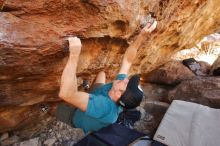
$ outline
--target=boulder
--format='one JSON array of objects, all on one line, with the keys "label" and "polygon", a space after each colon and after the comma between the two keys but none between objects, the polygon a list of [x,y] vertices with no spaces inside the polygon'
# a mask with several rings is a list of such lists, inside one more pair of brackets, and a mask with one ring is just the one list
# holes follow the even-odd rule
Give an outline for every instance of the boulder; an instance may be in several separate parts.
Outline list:
[{"label": "boulder", "polygon": [[36,137],[36,138],[31,139],[18,143],[15,144],[15,146],[41,146],[41,144],[39,138],[40,137]]},{"label": "boulder", "polygon": [[[203,76],[207,75],[205,71],[206,71],[205,64],[201,62],[202,63],[200,63],[193,58],[187,58],[189,59],[185,59],[181,62],[190,69],[195,75],[199,76]],[[203,68],[201,68],[201,64],[203,64]]]},{"label": "boulder", "polygon": [[50,138],[45,141],[44,142],[45,145],[48,146],[53,146],[53,145],[57,140],[55,137],[54,138]]},{"label": "boulder", "polygon": [[169,90],[173,89],[172,87],[166,86],[155,84],[147,83],[143,83],[141,86],[142,90],[143,88],[144,95],[147,100],[154,101],[168,102],[168,96]]},{"label": "boulder", "polygon": [[0,137],[0,141],[2,141],[8,138],[9,136],[10,135],[6,132],[4,133],[2,133]]},{"label": "boulder", "polygon": [[12,136],[0,142],[1,146],[7,146],[11,145],[20,141],[20,138],[18,136],[14,135],[15,136]]},{"label": "boulder", "polygon": [[211,69],[211,65],[204,61],[198,61],[198,62],[200,65],[200,69],[201,73],[205,76],[208,76]]},{"label": "boulder", "polygon": [[185,59],[182,61],[184,65],[188,67],[195,75],[200,76],[207,76],[209,73],[211,67],[212,66],[207,63],[208,62],[202,61],[197,61],[193,58],[187,58],[189,59]]},{"label": "boulder", "polygon": [[[15,107],[0,108],[0,133],[10,130],[17,130],[25,127],[30,130],[27,130],[28,134],[23,134],[23,136],[37,132],[35,128],[31,129],[31,127],[36,126],[36,127],[40,125],[41,125],[43,129],[43,125],[42,123],[44,119],[47,119],[48,115],[46,112],[41,111],[41,109],[40,105],[37,105],[33,106]],[[40,129],[39,130],[40,132]]]},{"label": "boulder", "polygon": [[169,104],[163,102],[153,101],[143,101],[141,107],[145,110],[145,114],[144,114],[143,118],[135,123],[135,129],[137,129],[139,131],[143,132],[152,136],[153,136],[161,121],[169,106]]},{"label": "boulder", "polygon": [[168,97],[169,101],[172,102],[172,100],[183,100],[198,103],[200,104],[209,106],[213,108],[220,108],[220,78],[218,77],[205,77],[201,78],[196,78],[194,79],[181,82],[176,88],[169,92]]},{"label": "boulder", "polygon": [[168,85],[175,85],[179,83],[184,80],[188,79],[192,79],[195,76],[193,72],[192,72],[185,66],[180,62],[178,61],[171,61],[167,63],[152,71],[150,73],[144,74],[142,76],[144,82],[148,82],[152,83]]}]

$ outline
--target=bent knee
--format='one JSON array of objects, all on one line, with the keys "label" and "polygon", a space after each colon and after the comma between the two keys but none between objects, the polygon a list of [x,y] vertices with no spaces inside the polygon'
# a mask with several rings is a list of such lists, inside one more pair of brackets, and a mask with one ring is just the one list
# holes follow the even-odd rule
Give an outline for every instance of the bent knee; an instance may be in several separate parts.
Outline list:
[{"label": "bent knee", "polygon": [[98,74],[98,76],[105,76],[106,75],[104,71],[100,71]]},{"label": "bent knee", "polygon": [[100,71],[97,75],[94,83],[104,83],[105,85],[106,79],[106,75],[104,71]]}]

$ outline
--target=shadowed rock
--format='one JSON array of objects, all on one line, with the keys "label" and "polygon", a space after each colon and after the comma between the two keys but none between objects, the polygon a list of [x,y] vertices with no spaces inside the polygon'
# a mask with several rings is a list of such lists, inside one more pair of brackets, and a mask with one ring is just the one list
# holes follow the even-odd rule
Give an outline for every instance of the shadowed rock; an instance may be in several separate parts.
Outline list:
[{"label": "shadowed rock", "polygon": [[201,78],[196,78],[194,79],[181,82],[176,88],[169,93],[168,97],[170,101],[175,100],[175,99],[188,101],[198,103],[200,104],[209,106],[213,108],[220,108],[220,78],[218,77],[205,77]]},{"label": "shadowed rock", "polygon": [[180,62],[176,61],[171,61],[154,70],[147,74],[142,74],[144,82],[148,82],[152,83],[168,85],[175,85],[179,83],[184,80],[193,78],[195,75],[186,67]]}]

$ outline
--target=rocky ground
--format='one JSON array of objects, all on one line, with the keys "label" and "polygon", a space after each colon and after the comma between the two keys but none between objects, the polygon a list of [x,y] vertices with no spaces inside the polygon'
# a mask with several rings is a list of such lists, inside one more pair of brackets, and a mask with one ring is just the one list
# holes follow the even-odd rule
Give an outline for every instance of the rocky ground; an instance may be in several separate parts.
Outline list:
[{"label": "rocky ground", "polygon": [[[5,141],[3,140],[1,144],[3,146],[9,146],[7,145],[14,146],[71,146],[75,144],[78,141],[85,136],[84,132],[81,129],[77,128],[73,128],[70,126],[58,120],[54,117],[49,117],[49,118],[51,122],[45,128],[41,133],[28,140],[21,140],[18,135],[23,133],[19,133],[19,131],[18,131],[9,137],[8,133],[3,134],[1,135],[1,139],[6,139]],[[145,112],[143,108],[139,107],[138,109],[142,111],[142,115],[141,120],[135,123],[135,129],[147,133],[149,133],[148,125],[147,127],[146,124],[147,123],[152,120],[153,116],[148,113]]]},{"label": "rocky ground", "polygon": [[[5,133],[0,136],[0,141],[2,146],[56,146],[72,146],[78,141],[85,136],[85,135],[81,129],[77,128],[73,128],[66,124],[60,121],[59,121],[54,117],[52,117],[47,114],[46,113],[47,118],[43,121],[50,123],[41,127],[45,128],[33,136],[29,135],[29,137],[33,137],[31,139],[27,140],[22,140],[22,135],[28,132],[21,131],[17,131],[11,134]],[[160,121],[165,112],[169,105],[163,102],[154,101],[150,101],[145,97],[141,104],[141,106],[137,108],[141,113],[141,119],[135,123],[134,128],[139,131],[147,134],[152,135],[152,133],[159,124]]]},{"label": "rocky ground", "polygon": [[[12,133],[5,133],[1,135],[0,136],[0,141],[2,146],[57,146],[71,146],[75,144],[75,143],[85,136],[84,132],[81,129],[77,128],[73,128],[66,124],[60,121],[46,113],[45,114],[45,118],[39,125],[44,128],[40,130],[37,127],[34,134],[26,131],[19,130],[15,131]],[[146,97],[145,97],[142,102],[140,106],[137,109],[142,112],[141,113],[141,119],[135,123],[134,128],[139,131],[147,134],[151,135],[158,126],[162,117],[167,109],[169,105],[169,104],[163,102],[153,101],[148,99],[150,98]],[[25,137],[29,137],[31,139],[26,140],[27,138]],[[30,131],[34,131],[32,128]],[[36,130],[39,130],[38,133]]]},{"label": "rocky ground", "polygon": [[[10,145],[13,146],[71,146],[75,143],[85,135],[82,130],[77,128],[73,128],[66,124],[57,120],[56,118],[52,117],[50,117],[52,122],[46,127],[44,131],[43,131],[38,135],[34,137],[31,139],[23,141],[19,139],[16,135],[11,136],[9,140],[8,138],[7,141],[3,141],[2,146]],[[5,133],[5,138],[7,137]],[[18,141],[15,143],[13,142]],[[17,133],[18,135],[20,134],[18,133]]]},{"label": "rocky ground", "polygon": [[57,146],[71,146],[75,143],[85,135],[82,130],[77,128],[73,128],[68,125],[53,118],[54,120],[44,133],[41,133],[39,137],[39,143],[43,146],[48,146],[52,145]]}]

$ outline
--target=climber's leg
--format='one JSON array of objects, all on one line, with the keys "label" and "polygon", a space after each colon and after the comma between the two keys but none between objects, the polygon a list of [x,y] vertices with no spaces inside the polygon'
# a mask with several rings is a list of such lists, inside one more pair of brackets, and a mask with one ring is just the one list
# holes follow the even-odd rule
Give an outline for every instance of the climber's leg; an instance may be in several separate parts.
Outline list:
[{"label": "climber's leg", "polygon": [[55,115],[57,119],[73,127],[75,127],[72,121],[73,116],[76,110],[76,108],[72,107],[72,106],[65,103],[60,103],[59,105],[58,103],[55,113]]},{"label": "climber's leg", "polygon": [[106,75],[104,71],[101,71],[97,74],[94,84],[96,83],[100,83],[105,84],[106,82]]},{"label": "climber's leg", "polygon": [[104,71],[100,71],[97,75],[95,80],[91,87],[90,86],[89,93],[90,93],[94,91],[96,89],[104,85],[105,85],[106,81],[106,75]]}]

